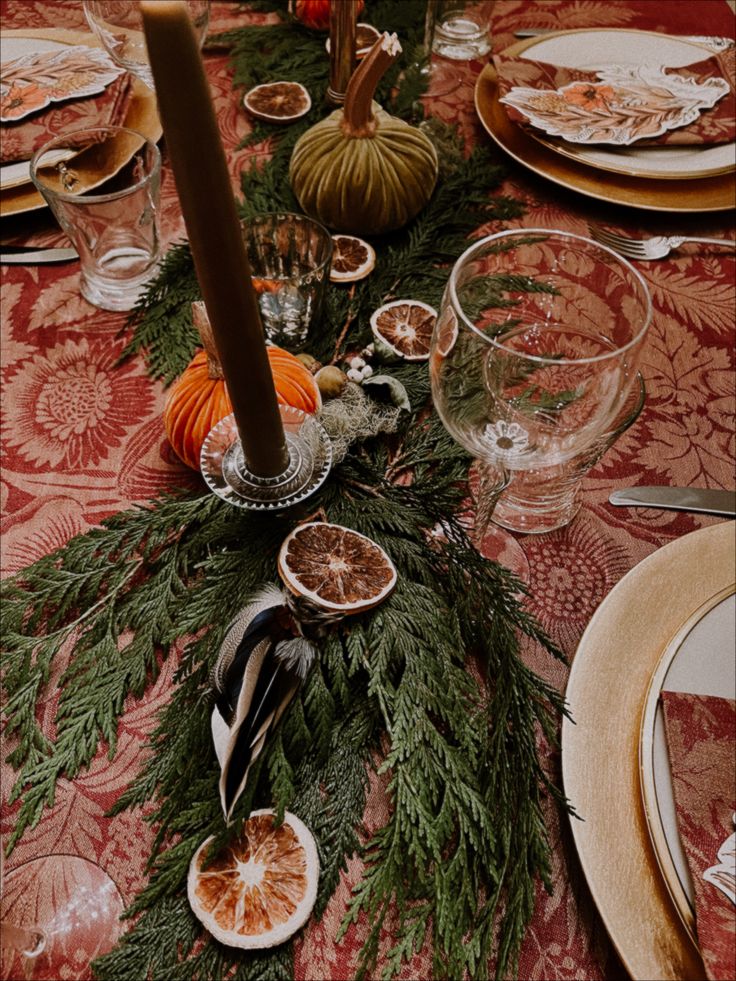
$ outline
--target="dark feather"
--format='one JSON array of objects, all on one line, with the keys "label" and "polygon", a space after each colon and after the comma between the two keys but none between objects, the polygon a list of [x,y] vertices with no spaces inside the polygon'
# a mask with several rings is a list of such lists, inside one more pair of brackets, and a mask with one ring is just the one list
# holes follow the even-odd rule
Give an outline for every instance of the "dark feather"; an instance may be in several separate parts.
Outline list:
[{"label": "dark feather", "polygon": [[298,672],[283,663],[276,654],[274,644],[265,655],[248,711],[239,728],[235,744],[230,755],[225,784],[225,796],[226,812],[230,812],[246,772],[252,761],[253,749],[258,744],[262,745],[283,701],[291,696],[301,682]]},{"label": "dark feather", "polygon": [[226,668],[216,700],[217,708],[227,725],[231,725],[234,719],[248,661],[253,651],[262,640],[270,636],[284,607],[271,607],[256,615],[246,629],[229,666]]}]

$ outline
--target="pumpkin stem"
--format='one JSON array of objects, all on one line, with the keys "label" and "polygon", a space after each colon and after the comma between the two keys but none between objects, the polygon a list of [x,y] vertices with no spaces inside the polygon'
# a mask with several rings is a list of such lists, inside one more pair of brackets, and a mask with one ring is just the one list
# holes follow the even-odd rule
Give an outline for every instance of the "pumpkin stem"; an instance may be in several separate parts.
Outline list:
[{"label": "pumpkin stem", "polygon": [[224,375],[217,351],[211,326],[204,302],[200,301],[194,301],[191,306],[194,326],[198,332],[207,357],[208,378],[213,379],[223,379]]},{"label": "pumpkin stem", "polygon": [[387,70],[395,61],[402,50],[397,35],[384,32],[352,74],[346,90],[342,126],[343,132],[349,137],[357,138],[371,136],[375,133],[376,123],[372,108],[373,98],[378,83]]}]

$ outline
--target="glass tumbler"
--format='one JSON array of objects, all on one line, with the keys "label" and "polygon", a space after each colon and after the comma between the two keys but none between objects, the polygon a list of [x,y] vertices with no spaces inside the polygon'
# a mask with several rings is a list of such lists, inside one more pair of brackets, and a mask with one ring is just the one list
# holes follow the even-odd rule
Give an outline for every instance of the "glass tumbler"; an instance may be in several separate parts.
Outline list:
[{"label": "glass tumbler", "polygon": [[526,229],[499,233],[475,242],[455,263],[442,300],[431,344],[430,373],[434,404],[448,432],[478,460],[489,486],[502,487],[491,516],[494,522],[515,532],[544,533],[567,524],[579,509],[579,483],[616,437],[634,390],[643,384],[636,368],[651,317],[651,300],[643,278],[626,260],[596,242],[558,230]]},{"label": "glass tumbler", "polygon": [[494,0],[436,0],[434,31],[432,45],[433,51],[442,57],[454,60],[471,60],[481,58],[489,53],[491,49],[490,26]]},{"label": "glass tumbler", "polygon": [[305,345],[310,331],[320,317],[332,262],[333,244],[329,231],[318,222],[297,213],[264,213],[242,222],[254,288],[259,298],[260,311],[267,340],[290,351],[297,351]]},{"label": "glass tumbler", "polygon": [[80,255],[80,290],[85,299],[102,309],[122,311],[131,309],[142,295],[146,285],[156,273],[161,254],[158,220],[161,159],[157,146],[138,132],[121,126],[74,130],[47,143],[36,152],[30,163],[31,179]]}]

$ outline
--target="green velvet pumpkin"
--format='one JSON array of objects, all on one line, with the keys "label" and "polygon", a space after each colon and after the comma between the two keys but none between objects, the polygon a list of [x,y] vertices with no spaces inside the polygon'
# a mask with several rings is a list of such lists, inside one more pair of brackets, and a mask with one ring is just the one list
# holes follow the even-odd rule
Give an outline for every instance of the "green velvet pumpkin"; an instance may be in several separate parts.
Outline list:
[{"label": "green velvet pumpkin", "polygon": [[432,196],[438,173],[438,160],[435,147],[424,133],[388,113],[372,100],[378,80],[402,50],[395,36],[384,34],[354,72],[348,85],[344,106],[308,130],[296,143],[290,163],[290,178],[293,190],[303,210],[333,230],[360,235],[380,234],[403,226],[415,216]]}]

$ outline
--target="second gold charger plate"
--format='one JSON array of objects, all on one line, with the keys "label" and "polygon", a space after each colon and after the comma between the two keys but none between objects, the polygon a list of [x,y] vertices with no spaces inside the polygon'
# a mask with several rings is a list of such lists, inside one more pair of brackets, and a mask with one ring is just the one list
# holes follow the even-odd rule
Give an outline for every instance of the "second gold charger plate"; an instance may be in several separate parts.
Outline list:
[{"label": "second gold charger plate", "polygon": [[736,575],[736,523],[728,521],[695,531],[666,545],[642,561],[618,583],[596,611],[580,641],[570,673],[567,694],[573,721],[562,720],[562,767],[565,792],[581,820],[571,819],[572,831],[580,861],[595,904],[623,964],[634,979],[704,979],[704,968],[690,931],[679,914],[662,871],[643,800],[640,761],[642,722],[656,671],[677,636],[733,586]]},{"label": "second gold charger plate", "polygon": [[661,871],[678,912],[690,934],[695,938],[695,893],[686,856],[679,837],[674,796],[660,696],[663,691],[685,692],[734,700],[736,696],[736,674],[734,666],[734,652],[736,648],[736,584],[732,583],[708,600],[677,632],[665,650],[652,676],[642,718],[640,738],[640,763],[642,795],[650,833]]},{"label": "second gold charger plate", "polygon": [[[154,94],[139,78],[133,78],[133,93],[123,125],[156,143],[161,136],[162,132]],[[4,54],[7,58],[8,42],[14,39],[31,42],[36,39],[42,42],[49,42],[51,46],[64,45],[81,45],[100,47],[100,42],[92,33],[46,29],[30,30],[20,29],[3,32]],[[0,216],[5,217],[40,209],[46,206],[42,197],[32,184],[29,176],[27,181],[0,191]],[[123,140],[117,153],[112,156],[106,167],[106,177],[112,177],[130,158],[136,147]]]},{"label": "second gold charger plate", "polygon": [[[736,184],[732,170],[720,174],[683,179],[651,176],[645,177],[614,171],[576,159],[576,154],[567,155],[535,138],[510,121],[503,106],[499,101],[496,74],[493,65],[488,63],[478,78],[475,90],[475,107],[482,124],[492,139],[506,152],[525,167],[557,184],[596,199],[655,211],[692,212],[723,211],[736,207]],[[510,46],[503,54],[519,55],[532,45],[535,39]],[[560,32],[560,37],[590,32]],[[704,59],[710,53],[706,49],[693,49],[702,51]],[[620,32],[612,31],[597,34],[609,33],[613,36]],[[628,34],[645,34],[632,31]]]}]

